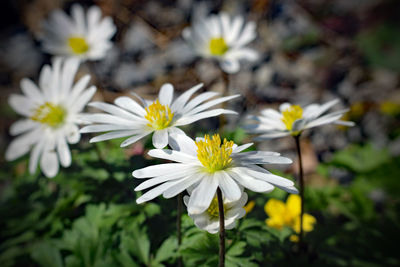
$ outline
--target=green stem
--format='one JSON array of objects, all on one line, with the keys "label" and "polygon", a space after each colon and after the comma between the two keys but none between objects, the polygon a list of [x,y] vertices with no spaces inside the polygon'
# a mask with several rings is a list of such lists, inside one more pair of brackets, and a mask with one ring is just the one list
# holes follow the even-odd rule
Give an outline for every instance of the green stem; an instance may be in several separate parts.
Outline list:
[{"label": "green stem", "polygon": [[299,182],[300,192],[299,192],[301,200],[300,222],[299,244],[301,248],[302,246],[303,248],[303,237],[304,233],[303,232],[303,228],[304,200],[304,193],[305,189],[304,180],[303,169],[301,152],[300,139],[300,134],[293,137],[295,138],[297,152],[299,165]]},{"label": "green stem", "polygon": [[[178,251],[180,247],[182,242],[181,224],[182,206],[182,193],[179,193],[177,197],[177,216],[176,221],[177,233],[178,249]],[[182,259],[179,255],[178,259],[178,263],[177,266],[180,267],[182,266]]]},{"label": "green stem", "polygon": [[217,194],[219,213],[220,230],[219,233],[219,267],[224,267],[225,265],[225,233],[224,214],[224,208],[222,194],[220,188],[217,188]]}]

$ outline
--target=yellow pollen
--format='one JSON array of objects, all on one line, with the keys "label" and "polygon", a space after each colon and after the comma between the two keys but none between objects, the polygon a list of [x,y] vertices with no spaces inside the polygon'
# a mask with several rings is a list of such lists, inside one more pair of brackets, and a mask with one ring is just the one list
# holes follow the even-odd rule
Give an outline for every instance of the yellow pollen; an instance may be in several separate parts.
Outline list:
[{"label": "yellow pollen", "polygon": [[[210,205],[206,211],[211,218],[219,218],[219,208],[217,196],[215,196],[210,204]],[[224,214],[226,213],[226,209],[224,204]]]},{"label": "yellow pollen", "polygon": [[84,38],[80,37],[73,36],[69,38],[68,39],[68,44],[69,46],[75,54],[79,54],[78,55],[86,53],[89,49],[89,46]]},{"label": "yellow pollen", "polygon": [[282,116],[282,121],[285,125],[287,129],[287,130],[291,131],[293,127],[293,123],[297,120],[302,118],[303,112],[302,108],[300,106],[296,105],[293,105],[291,106],[282,112],[283,118]]},{"label": "yellow pollen", "polygon": [[220,38],[212,38],[209,43],[209,47],[210,51],[211,54],[217,56],[221,56],[225,54],[228,50],[229,48],[225,41],[222,37],[218,37]]},{"label": "yellow pollen", "polygon": [[197,151],[197,156],[199,160],[208,172],[212,173],[217,171],[222,170],[228,167],[232,161],[231,154],[232,153],[233,141],[228,142],[225,138],[222,146],[221,143],[220,135],[216,134],[210,139],[209,135],[205,135],[204,140],[196,141]]},{"label": "yellow pollen", "polygon": [[64,109],[60,106],[52,104],[53,103],[46,102],[35,110],[34,114],[31,118],[32,120],[37,121],[43,124],[47,124],[49,126],[53,128],[56,128],[61,125],[64,121],[66,113]]},{"label": "yellow pollen", "polygon": [[146,108],[147,115],[146,113],[145,118],[150,122],[146,124],[152,128],[156,130],[159,130],[167,128],[169,126],[173,119],[174,113],[173,114],[168,106],[169,105],[161,105],[158,99]]}]

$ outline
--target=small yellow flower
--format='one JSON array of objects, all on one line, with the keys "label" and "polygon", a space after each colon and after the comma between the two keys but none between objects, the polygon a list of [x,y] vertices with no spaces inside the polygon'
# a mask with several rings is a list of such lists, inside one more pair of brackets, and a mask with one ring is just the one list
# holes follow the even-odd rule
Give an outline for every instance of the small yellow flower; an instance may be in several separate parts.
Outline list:
[{"label": "small yellow flower", "polygon": [[[274,199],[270,199],[266,204],[264,208],[265,211],[269,217],[265,222],[270,227],[280,230],[285,226],[292,228],[297,234],[300,233],[300,218],[301,200],[299,196],[293,194],[288,197],[286,204],[280,200]],[[308,232],[312,231],[316,222],[315,217],[309,214],[305,213],[303,216],[303,231]],[[298,240],[297,236],[291,236],[290,239],[293,242],[298,242],[295,240]]]}]

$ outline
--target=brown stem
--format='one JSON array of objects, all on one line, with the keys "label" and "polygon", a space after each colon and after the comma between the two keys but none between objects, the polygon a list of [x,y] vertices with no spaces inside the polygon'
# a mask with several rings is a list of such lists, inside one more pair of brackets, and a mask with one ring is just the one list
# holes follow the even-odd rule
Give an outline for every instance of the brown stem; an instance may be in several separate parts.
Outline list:
[{"label": "brown stem", "polygon": [[[177,197],[177,215],[176,222],[177,232],[178,248],[179,250],[182,241],[181,224],[182,206],[182,193],[179,193]],[[178,258],[178,262],[177,266],[180,267],[182,266],[182,259],[179,255]]]},{"label": "brown stem", "polygon": [[224,214],[224,208],[222,194],[220,188],[217,188],[217,194],[219,213],[219,221],[220,225],[219,238],[219,267],[224,267],[225,265],[225,233]]},{"label": "brown stem", "polygon": [[300,247],[303,247],[303,224],[304,204],[304,192],[305,188],[304,183],[304,177],[303,173],[302,160],[300,142],[300,134],[293,137],[295,138],[297,152],[299,165],[299,182],[301,203],[300,220],[300,224],[299,243]]}]

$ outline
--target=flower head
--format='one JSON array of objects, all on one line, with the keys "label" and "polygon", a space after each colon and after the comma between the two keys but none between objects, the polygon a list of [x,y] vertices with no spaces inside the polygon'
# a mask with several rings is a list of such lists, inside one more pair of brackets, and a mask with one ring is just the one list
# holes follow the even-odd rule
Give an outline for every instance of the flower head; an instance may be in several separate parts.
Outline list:
[{"label": "flower head", "polygon": [[[292,228],[298,235],[300,232],[300,222],[301,202],[301,198],[297,195],[290,195],[287,200],[286,204],[279,200],[275,199],[270,199],[265,205],[264,209],[269,217],[266,221],[266,224],[270,227],[280,230],[285,226]],[[315,217],[309,214],[305,213],[303,216],[303,231],[308,232],[312,231],[316,222]],[[291,241],[296,241],[298,236],[291,236]]]},{"label": "flower head", "polygon": [[217,59],[220,63],[221,68],[228,73],[234,73],[240,70],[239,60],[243,60],[253,61],[258,58],[258,54],[253,50],[245,46],[256,38],[255,23],[251,22],[245,23],[243,18],[241,16],[231,17],[225,13],[221,13],[218,15],[212,15],[199,21],[195,22],[191,28],[186,28],[183,32],[183,36],[196,53],[203,57]]},{"label": "flower head", "polygon": [[81,112],[92,97],[97,89],[93,86],[85,90],[90,78],[89,74],[83,77],[74,84],[74,78],[79,66],[79,59],[73,59],[63,60],[60,58],[56,58],[53,63],[52,67],[45,65],[40,74],[39,83],[39,87],[29,79],[23,79],[20,85],[24,95],[11,95],[9,99],[9,104],[14,110],[25,118],[18,121],[13,124],[10,129],[11,135],[20,135],[7,147],[6,156],[6,160],[13,160],[31,151],[29,166],[29,172],[34,173],[39,162],[43,173],[48,177],[54,177],[58,172],[60,162],[63,167],[68,167],[71,163],[71,154],[67,143],[73,144],[78,142],[80,138],[79,130],[77,125],[80,121]]},{"label": "flower head", "polygon": [[291,163],[290,159],[281,156],[275,152],[263,152],[259,151],[241,152],[253,144],[247,144],[239,146],[230,141],[221,142],[219,135],[215,135],[211,138],[207,135],[203,138],[199,138],[195,141],[184,135],[171,135],[170,149],[151,149],[148,154],[153,157],[160,158],[177,162],[151,166],[136,170],[132,173],[135,178],[151,178],[137,186],[135,191],[146,189],[158,185],[137,199],[137,203],[142,203],[150,200],[162,194],[166,198],[172,197],[189,188],[193,190],[187,205],[190,214],[200,214],[208,209],[216,193],[218,186],[221,190],[223,195],[227,202],[238,201],[242,195],[242,186],[256,192],[271,192],[275,186],[292,193],[298,193],[292,181],[273,174],[256,164],[286,164]]},{"label": "flower head", "polygon": [[168,143],[170,134],[185,134],[177,127],[192,123],[205,118],[217,116],[221,114],[237,114],[233,111],[219,108],[210,110],[210,108],[216,105],[232,99],[238,97],[238,95],[217,98],[212,100],[208,100],[219,94],[212,92],[202,93],[190,100],[191,96],[203,86],[202,84],[197,85],[187,91],[173,101],[173,95],[174,89],[171,84],[165,84],[161,87],[157,100],[151,101],[141,99],[142,105],[139,104],[131,98],[126,96],[119,97],[114,101],[115,105],[97,102],[88,104],[100,109],[108,113],[102,113],[92,114],[85,116],[86,120],[94,124],[84,127],[81,131],[82,133],[97,132],[109,132],[95,137],[89,141],[96,142],[117,138],[131,136],[120,145],[123,147],[127,146],[152,133],[153,133],[153,145],[157,148],[164,148]]},{"label": "flower head", "polygon": [[[196,214],[189,213],[189,216],[194,220],[194,224],[199,228],[207,231],[213,234],[217,233],[219,230],[219,210],[217,196],[214,196],[209,207],[202,213]],[[248,198],[247,194],[244,191],[238,201],[229,202],[224,199],[224,221],[225,229],[233,229],[236,225],[236,221],[244,216],[246,213],[245,209],[243,208],[246,203]],[[190,201],[190,196],[184,196],[184,202],[186,207]]]},{"label": "flower head", "polygon": [[97,60],[103,58],[112,45],[111,38],[116,33],[116,27],[110,17],[101,18],[101,11],[99,7],[95,6],[90,7],[86,14],[81,5],[75,4],[71,10],[71,17],[67,16],[63,11],[57,10],[52,12],[48,21],[43,24],[44,30],[43,39],[43,49],[50,54],[66,57],[76,57],[85,60]]},{"label": "flower head", "polygon": [[336,99],[322,105],[314,104],[309,105],[303,108],[297,105],[292,105],[288,103],[285,103],[280,106],[280,112],[273,109],[263,109],[260,116],[250,116],[249,118],[255,122],[252,123],[245,126],[246,129],[253,133],[260,134],[259,139],[269,139],[291,135],[296,136],[306,129],[316,127],[322,125],[331,123],[348,126],[354,126],[353,122],[339,120],[348,110],[346,109],[326,114],[325,112],[340,101]]}]

